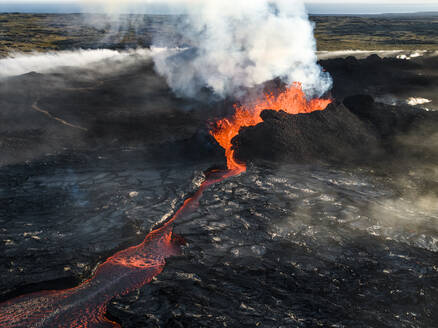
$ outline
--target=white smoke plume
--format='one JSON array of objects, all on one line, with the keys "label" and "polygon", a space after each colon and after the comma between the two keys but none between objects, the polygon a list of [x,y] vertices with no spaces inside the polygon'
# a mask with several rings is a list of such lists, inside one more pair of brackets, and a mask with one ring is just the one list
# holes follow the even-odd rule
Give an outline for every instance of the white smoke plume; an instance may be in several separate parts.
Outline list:
[{"label": "white smoke plume", "polygon": [[289,0],[212,0],[193,7],[189,12],[189,20],[184,32],[195,48],[185,54],[167,56],[163,53],[155,57],[156,66],[159,73],[166,77],[170,86],[179,93],[189,96],[195,96],[202,87],[207,86],[220,96],[232,94],[243,87],[252,87],[280,76],[286,83],[301,82],[305,91],[308,96],[321,95],[331,87],[331,77],[317,64],[316,47],[312,24],[309,20],[301,1]]},{"label": "white smoke plume", "polygon": [[13,54],[6,58],[0,59],[0,78],[5,78],[25,74],[34,71],[40,73],[51,71],[64,66],[73,67],[84,67],[106,59],[116,61],[128,60],[126,59],[135,55],[145,57],[150,57],[150,51],[145,50],[129,51],[117,51],[106,49],[101,49],[99,50],[89,50],[63,51],[43,53],[19,54]]},{"label": "white smoke plume", "polygon": [[[331,79],[328,73],[323,72],[317,63],[316,44],[313,33],[313,25],[309,20],[302,0],[211,0],[205,1],[187,0],[159,1],[169,7],[185,5],[186,21],[177,28],[194,48],[181,53],[162,52],[154,57],[157,71],[165,76],[170,86],[178,94],[194,98],[204,86],[211,89],[218,96],[235,95],[241,88],[252,87],[278,77],[282,78],[286,83],[301,82],[304,90],[308,96],[320,96],[331,87]],[[155,1],[126,1],[116,0],[106,1],[94,0],[94,3],[103,3],[108,13],[126,12],[127,8],[134,8],[139,4],[150,4]],[[165,44],[170,48],[176,48],[178,44]]]}]

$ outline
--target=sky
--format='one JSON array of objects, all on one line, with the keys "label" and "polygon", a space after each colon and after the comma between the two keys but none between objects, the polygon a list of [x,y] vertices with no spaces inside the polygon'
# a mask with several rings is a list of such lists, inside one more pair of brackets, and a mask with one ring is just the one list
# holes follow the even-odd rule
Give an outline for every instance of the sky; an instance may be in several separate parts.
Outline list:
[{"label": "sky", "polygon": [[[370,0],[366,1],[362,0],[305,0],[308,11],[312,14],[367,14],[390,13],[430,11],[438,11],[438,0],[420,0],[416,1],[410,0]],[[12,11],[25,12],[72,12],[89,11],[83,5],[84,3],[89,4],[94,2],[107,3],[117,0],[22,0],[0,0],[0,12],[8,12]],[[188,3],[194,5],[198,0],[143,0],[142,3],[149,3],[147,6],[143,5],[142,10],[151,13],[167,13],[169,10],[169,6],[164,5],[170,3],[175,4]],[[173,8],[178,12],[178,5]]]}]

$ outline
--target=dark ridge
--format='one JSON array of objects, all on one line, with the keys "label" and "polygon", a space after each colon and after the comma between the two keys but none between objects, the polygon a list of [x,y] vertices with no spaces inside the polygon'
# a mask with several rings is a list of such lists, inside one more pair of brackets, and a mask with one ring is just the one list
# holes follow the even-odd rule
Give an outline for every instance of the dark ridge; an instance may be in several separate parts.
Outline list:
[{"label": "dark ridge", "polygon": [[321,162],[352,164],[356,163],[372,165],[379,161],[388,161],[401,149],[397,139],[409,133],[421,133],[424,124],[438,125],[438,113],[425,111],[421,109],[408,106],[391,106],[375,102],[370,95],[358,95],[345,98],[344,103],[335,102],[331,104],[323,111],[318,111],[307,114],[290,115],[282,111],[265,110],[261,113],[262,123],[255,126],[243,128],[233,140],[237,158],[244,162],[262,162],[266,160],[277,162],[296,162],[300,163]]},{"label": "dark ridge", "polygon": [[237,158],[245,162],[259,160],[307,162],[312,161],[353,162],[357,160],[371,159],[378,155],[381,151],[377,135],[365,124],[340,103],[332,103],[323,111],[318,111],[308,114],[291,115],[284,112],[278,112],[266,110],[260,114],[264,122],[253,127],[243,128],[240,133],[233,141]]}]

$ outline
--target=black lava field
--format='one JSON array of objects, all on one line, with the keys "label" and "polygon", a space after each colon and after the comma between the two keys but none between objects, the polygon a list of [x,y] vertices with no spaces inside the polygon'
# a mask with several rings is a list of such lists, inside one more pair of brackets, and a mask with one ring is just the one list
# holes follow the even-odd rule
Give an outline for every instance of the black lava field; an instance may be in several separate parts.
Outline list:
[{"label": "black lava field", "polygon": [[[75,290],[110,278],[102,272],[114,256],[143,243],[165,242],[169,252],[154,256],[157,272],[146,277],[134,275],[136,288],[115,292],[117,297],[105,299],[104,315],[107,321],[84,324],[80,327],[362,327],[436,327],[438,320],[438,88],[438,57],[431,55],[406,60],[373,56],[359,60],[353,58],[324,60],[319,63],[333,76],[332,103],[323,111],[293,115],[267,109],[261,113],[263,123],[242,129],[233,141],[236,159],[247,164],[246,173],[222,175],[226,167],[225,152],[209,133],[212,122],[232,114],[235,99],[211,100],[206,90],[205,99],[185,100],[174,96],[147,57],[127,66],[108,60],[81,68],[64,67],[48,73],[31,73],[0,80],[0,302],[0,314],[10,301],[27,294],[48,296],[47,291]],[[431,103],[414,105],[405,101],[413,96],[429,99]],[[264,85],[266,91],[283,87],[276,80]],[[109,292],[105,284],[95,287],[95,295]],[[167,240],[146,239],[160,230]],[[197,203],[188,212],[177,212],[193,200]],[[111,73],[101,69],[111,65]]]}]

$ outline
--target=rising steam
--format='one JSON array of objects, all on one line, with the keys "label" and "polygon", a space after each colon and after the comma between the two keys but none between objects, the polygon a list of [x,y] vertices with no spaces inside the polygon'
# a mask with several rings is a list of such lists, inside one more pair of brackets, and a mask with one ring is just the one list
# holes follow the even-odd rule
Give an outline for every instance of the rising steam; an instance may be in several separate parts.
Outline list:
[{"label": "rising steam", "polygon": [[[307,96],[320,96],[331,87],[331,79],[328,73],[323,72],[317,63],[316,44],[313,34],[313,25],[309,20],[301,0],[211,0],[205,1],[187,0],[167,1],[159,2],[168,6],[171,12],[173,7],[180,7],[184,4],[184,11],[187,15],[178,28],[192,48],[182,52],[159,52],[154,57],[157,71],[167,79],[169,85],[176,93],[184,96],[195,97],[205,87],[209,88],[217,95],[222,97],[239,92],[242,88],[253,87],[269,80],[279,77],[286,83],[300,82]],[[135,2],[116,0],[106,1],[94,0],[94,3],[102,3],[106,11],[111,14],[131,12],[135,12],[139,4],[151,5],[152,1],[145,0]],[[166,44],[160,43],[159,47],[177,48],[180,44],[174,44],[170,41]]]},{"label": "rising steam", "polygon": [[65,66],[76,67],[83,67],[102,60],[112,58],[121,60],[133,54],[135,52],[122,52],[106,49],[102,49],[98,50],[89,50],[63,51],[43,53],[19,54],[13,54],[6,58],[0,59],[0,78],[15,76],[28,73],[32,71],[39,72],[44,72]]},{"label": "rising steam", "polygon": [[159,73],[166,77],[170,86],[179,93],[188,96],[195,96],[203,87],[207,86],[220,96],[233,94],[243,87],[252,87],[280,76],[286,83],[301,82],[304,90],[308,96],[320,96],[330,88],[331,84],[330,76],[322,71],[321,67],[317,64],[316,45],[313,35],[313,27],[306,14],[303,4],[299,1],[276,0],[272,1],[264,0],[222,0],[220,1],[206,1],[190,10],[187,24],[183,30],[185,35],[195,47],[187,53],[169,56],[162,53],[155,57],[156,66]]}]

